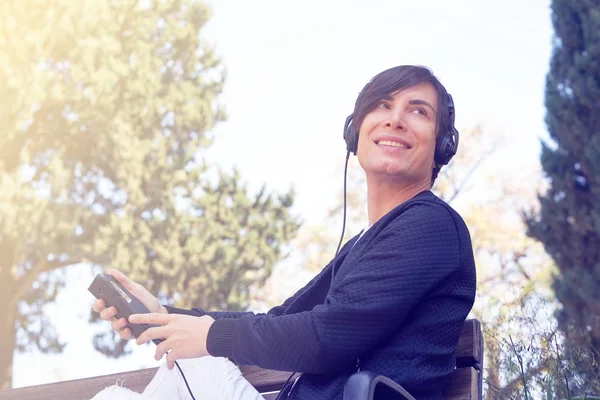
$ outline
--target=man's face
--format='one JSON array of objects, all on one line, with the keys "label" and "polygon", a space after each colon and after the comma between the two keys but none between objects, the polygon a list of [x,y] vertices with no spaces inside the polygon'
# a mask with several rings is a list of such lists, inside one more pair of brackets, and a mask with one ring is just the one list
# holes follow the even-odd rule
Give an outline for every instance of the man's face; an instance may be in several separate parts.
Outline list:
[{"label": "man's face", "polygon": [[434,163],[434,155],[436,139],[436,130],[438,95],[433,85],[429,83],[423,83],[393,94],[379,101],[376,105],[365,117],[360,127],[357,155],[360,163],[367,175],[383,178],[389,177],[395,182],[407,184],[418,184],[422,182],[430,182]]}]

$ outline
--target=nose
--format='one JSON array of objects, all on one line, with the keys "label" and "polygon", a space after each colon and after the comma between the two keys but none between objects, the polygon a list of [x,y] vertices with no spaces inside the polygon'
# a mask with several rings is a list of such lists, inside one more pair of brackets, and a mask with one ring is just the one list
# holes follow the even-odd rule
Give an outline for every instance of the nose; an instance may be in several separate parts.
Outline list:
[{"label": "nose", "polygon": [[394,130],[398,129],[399,130],[403,130],[407,127],[403,119],[403,114],[401,110],[394,110],[388,114],[388,118],[386,122],[386,127],[390,127]]}]

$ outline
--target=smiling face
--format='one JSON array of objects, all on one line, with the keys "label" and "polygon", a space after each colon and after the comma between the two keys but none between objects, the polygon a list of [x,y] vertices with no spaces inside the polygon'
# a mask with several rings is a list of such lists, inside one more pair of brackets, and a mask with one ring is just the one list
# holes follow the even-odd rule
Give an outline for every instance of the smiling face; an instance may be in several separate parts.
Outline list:
[{"label": "smiling face", "polygon": [[365,116],[360,126],[357,155],[360,164],[366,173],[368,180],[374,178],[392,181],[400,185],[411,185],[430,184],[434,162],[434,155],[436,140],[436,130],[438,94],[434,86],[427,82],[410,87],[381,99]]}]

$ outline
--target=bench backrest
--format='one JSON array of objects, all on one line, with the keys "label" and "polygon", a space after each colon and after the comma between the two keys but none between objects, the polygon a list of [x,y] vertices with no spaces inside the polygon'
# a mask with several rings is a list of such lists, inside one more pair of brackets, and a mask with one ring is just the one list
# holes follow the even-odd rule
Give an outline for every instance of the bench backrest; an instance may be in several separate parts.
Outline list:
[{"label": "bench backrest", "polygon": [[477,400],[482,399],[483,385],[483,358],[484,354],[483,345],[483,337],[480,322],[475,319],[465,321],[458,344],[456,354],[456,368],[451,376],[451,380],[444,394],[444,398],[448,400]]},{"label": "bench backrest", "polygon": [[[96,394],[106,387],[119,383],[132,390],[141,393],[156,373],[157,367],[139,370],[41,385],[7,390],[0,390],[0,400],[50,400],[54,399],[89,400]],[[458,344],[456,356],[457,367],[451,376],[450,382],[444,395],[446,400],[481,400],[482,393],[483,342],[481,328],[479,321],[472,319],[465,322]],[[267,370],[250,366],[242,366],[241,370],[247,380],[261,393],[273,392],[279,390],[291,373],[286,372]],[[265,399],[274,398],[274,395],[265,395]]]}]

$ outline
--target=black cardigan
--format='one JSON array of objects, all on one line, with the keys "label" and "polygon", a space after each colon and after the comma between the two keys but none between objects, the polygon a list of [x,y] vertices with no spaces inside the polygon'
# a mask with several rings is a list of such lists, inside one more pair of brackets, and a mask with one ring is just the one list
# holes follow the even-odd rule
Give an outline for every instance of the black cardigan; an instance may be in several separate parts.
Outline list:
[{"label": "black cardigan", "polygon": [[265,368],[303,373],[290,397],[296,399],[341,399],[344,385],[348,377],[359,368],[387,376],[400,384],[417,398],[440,399],[446,379],[455,367],[454,354],[462,326],[474,302],[476,282],[474,258],[468,229],[460,216],[448,205],[428,190],[393,209],[373,225],[357,242],[357,235],[343,247],[337,258],[333,283],[330,288],[332,262],[293,296],[264,315],[247,312],[209,312],[196,308],[188,311],[167,306],[168,311],[197,315],[210,314],[215,320],[208,334],[207,347],[210,355],[228,357],[239,365],[254,365]]}]

